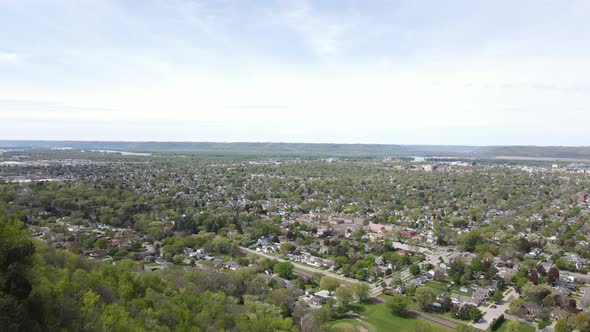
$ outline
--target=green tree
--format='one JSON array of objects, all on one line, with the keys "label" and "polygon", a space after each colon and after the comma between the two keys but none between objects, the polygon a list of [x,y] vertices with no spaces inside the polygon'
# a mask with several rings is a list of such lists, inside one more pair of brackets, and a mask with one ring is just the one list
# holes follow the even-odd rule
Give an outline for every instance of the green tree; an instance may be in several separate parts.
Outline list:
[{"label": "green tree", "polygon": [[473,252],[475,251],[477,246],[486,242],[484,238],[479,231],[471,231],[473,232],[468,232],[460,235],[457,242],[462,249],[466,251]]},{"label": "green tree", "polygon": [[349,264],[350,260],[348,257],[340,256],[336,257],[335,256],[334,262],[336,266],[340,266],[341,267],[345,265]]},{"label": "green tree", "polygon": [[421,287],[417,289],[416,290],[414,297],[419,307],[424,310],[428,310],[432,305],[436,299],[436,295],[437,295],[433,289],[429,287]]},{"label": "green tree", "polygon": [[0,215],[0,268],[5,269],[14,263],[20,263],[35,252],[34,246],[28,235],[28,233],[22,222],[13,220],[2,220]]},{"label": "green tree", "polygon": [[585,312],[580,312],[575,316],[574,323],[577,329],[581,331],[582,332],[590,332],[590,314],[589,314]]},{"label": "green tree", "polygon": [[555,296],[554,298],[553,294],[547,294],[543,300],[542,301],[542,305],[545,307],[550,307],[555,305]]},{"label": "green tree", "polygon": [[96,248],[105,249],[107,248],[107,243],[106,239],[102,238],[99,239],[98,238],[94,244],[94,245]]},{"label": "green tree", "polygon": [[261,262],[261,266],[263,270],[273,270],[275,265],[279,262],[277,261],[272,259],[266,258]]},{"label": "green tree", "polygon": [[414,296],[416,292],[416,285],[412,284],[408,285],[410,286],[407,286],[405,294],[408,296]]},{"label": "green tree", "polygon": [[330,293],[337,289],[340,285],[340,283],[337,279],[325,276],[323,276],[320,281],[320,288],[326,290],[328,290]]},{"label": "green tree", "polygon": [[7,330],[15,330],[27,329],[26,321],[28,321],[26,304],[23,300],[30,296],[33,286],[23,273],[29,264],[29,258],[35,253],[35,248],[28,235],[28,232],[23,223],[15,216],[7,218],[4,214],[4,207],[0,201],[0,279],[1,283],[0,292],[0,325]]},{"label": "green tree", "polygon": [[394,315],[398,315],[399,316],[403,315],[403,314],[409,303],[409,298],[403,295],[399,294],[395,294],[392,298],[388,300],[386,305],[391,311]]},{"label": "green tree", "polygon": [[470,320],[471,318],[470,313],[471,315],[472,309],[476,308],[476,307],[470,304],[466,304],[464,305],[463,305],[457,310],[456,315],[459,319],[464,320]]},{"label": "green tree", "polygon": [[300,295],[300,291],[293,287],[284,287],[275,289],[269,292],[265,300],[270,303],[275,305],[280,308],[284,316],[289,316],[294,308],[294,302],[295,304],[299,295]]},{"label": "green tree", "polygon": [[421,272],[421,270],[418,264],[414,264],[410,266],[410,273],[415,276],[419,275]]},{"label": "green tree", "polygon": [[336,291],[336,298],[340,307],[344,309],[348,308],[352,302],[354,298],[353,292],[351,288],[346,286],[340,286]]},{"label": "green tree", "polygon": [[363,303],[367,301],[369,297],[369,285],[365,283],[357,283],[352,286],[352,289],[354,293],[359,301],[359,302]]},{"label": "green tree", "polygon": [[497,303],[501,302],[503,298],[503,292],[501,291],[495,291],[490,298],[492,302]]},{"label": "green tree", "polygon": [[99,314],[97,306],[99,304],[100,296],[92,290],[88,290],[83,296],[81,312],[82,316],[82,330],[91,330],[95,327],[99,320]]},{"label": "green tree", "polygon": [[288,242],[284,242],[286,243],[281,244],[280,249],[281,252],[285,254],[294,251],[296,248],[296,246]]},{"label": "green tree", "polygon": [[469,311],[469,316],[472,321],[477,322],[482,318],[483,318],[483,314],[478,308],[474,307]]},{"label": "green tree", "polygon": [[569,332],[571,331],[568,326],[567,321],[566,319],[560,318],[559,318],[555,326],[555,332]]},{"label": "green tree", "polygon": [[115,303],[106,306],[103,314],[101,317],[103,326],[105,331],[126,331],[131,330],[133,325],[128,313],[123,306]]},{"label": "green tree", "polygon": [[279,275],[280,277],[289,279],[292,278],[293,274],[293,269],[294,267],[292,263],[288,262],[279,262],[274,265],[273,271]]}]

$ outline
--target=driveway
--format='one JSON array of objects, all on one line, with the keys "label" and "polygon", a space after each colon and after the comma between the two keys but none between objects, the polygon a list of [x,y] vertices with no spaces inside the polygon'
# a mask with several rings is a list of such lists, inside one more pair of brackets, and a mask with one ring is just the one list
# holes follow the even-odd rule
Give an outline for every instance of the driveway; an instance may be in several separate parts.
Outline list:
[{"label": "driveway", "polygon": [[[478,307],[484,314],[482,321],[477,323],[470,323],[470,325],[481,330],[487,330],[491,323],[497,318],[508,310],[511,301],[507,300],[511,297],[515,299],[519,297],[519,294],[512,288],[508,289],[512,291],[507,295],[506,295],[500,304],[496,304],[497,308],[487,307]],[[504,293],[508,292],[508,290]]]}]

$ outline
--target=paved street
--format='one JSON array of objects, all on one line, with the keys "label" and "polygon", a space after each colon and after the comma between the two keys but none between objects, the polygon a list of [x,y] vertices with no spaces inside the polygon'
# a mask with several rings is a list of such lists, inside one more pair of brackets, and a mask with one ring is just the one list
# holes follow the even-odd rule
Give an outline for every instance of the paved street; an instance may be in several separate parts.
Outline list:
[{"label": "paved street", "polygon": [[581,288],[581,290],[583,293],[583,295],[580,301],[579,306],[583,311],[588,312],[590,313],[590,287],[583,287],[585,288]]},{"label": "paved street", "polygon": [[[361,281],[343,276],[332,272],[317,268],[312,267],[288,260],[276,257],[276,256],[260,252],[244,247],[240,247],[243,251],[282,262],[287,261],[291,262],[297,270],[309,273],[318,273],[338,279],[350,283],[361,283]],[[382,293],[383,289],[380,285],[381,281],[370,285],[370,291],[369,289],[370,296],[377,296]],[[447,255],[446,251],[439,250],[435,250],[436,253],[428,256],[428,259],[424,262],[437,263],[438,261],[438,257]],[[404,244],[395,242],[394,245],[397,248],[401,248],[405,250],[415,250],[419,247],[411,246],[411,247]],[[404,280],[410,277],[409,269],[405,269],[400,274],[400,278]],[[394,277],[391,276],[383,280],[389,285]],[[423,252],[431,252],[427,249],[421,248]]]},{"label": "paved street", "polygon": [[586,283],[590,284],[590,275],[574,272],[564,271],[560,272],[565,275],[570,275],[574,277],[579,281],[582,281]]},{"label": "paved street", "polygon": [[305,272],[314,273],[319,273],[343,281],[350,283],[362,283],[361,281],[343,276],[337,274],[332,272],[308,266],[295,262],[288,260],[283,259],[275,256],[263,253],[244,247],[240,247],[240,249],[246,252],[258,255],[264,257],[276,260],[280,262],[284,262],[288,261],[288,262],[292,263],[296,270],[300,270]]}]

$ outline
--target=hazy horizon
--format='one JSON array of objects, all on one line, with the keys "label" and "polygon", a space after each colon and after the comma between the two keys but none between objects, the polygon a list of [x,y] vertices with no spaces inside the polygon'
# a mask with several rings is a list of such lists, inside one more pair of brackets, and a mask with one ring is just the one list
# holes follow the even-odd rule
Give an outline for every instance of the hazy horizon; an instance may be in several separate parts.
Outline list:
[{"label": "hazy horizon", "polygon": [[[90,143],[94,142],[101,143],[143,143],[147,144],[154,143],[169,143],[192,144],[259,144],[261,145],[266,144],[319,145],[375,145],[398,146],[421,146],[426,147],[430,146],[435,147],[463,147],[476,148],[499,147],[515,147],[562,148],[585,148],[590,146],[586,145],[537,145],[531,144],[527,145],[523,144],[492,145],[448,144],[414,144],[410,143],[406,144],[390,143],[364,143],[352,142],[348,143],[336,142],[325,142],[287,141],[191,141],[187,140],[183,141],[179,140],[175,141],[171,140],[94,140],[90,139],[72,140],[61,140],[41,139],[37,140],[31,139],[24,139],[20,140],[12,139],[0,139],[0,142],[35,142],[82,143]],[[0,148],[5,148],[8,146],[0,146]]]},{"label": "hazy horizon", "polygon": [[486,146],[495,145],[590,146],[587,124],[590,120],[590,22],[586,18],[590,3],[583,1],[498,1],[494,2],[454,1],[442,3],[434,1],[259,1],[254,3],[239,1],[204,2],[183,0],[129,2],[110,0],[79,2],[67,1],[7,0],[0,2],[0,119],[3,125],[0,140],[134,141],[173,142],[272,142],[305,143]]}]

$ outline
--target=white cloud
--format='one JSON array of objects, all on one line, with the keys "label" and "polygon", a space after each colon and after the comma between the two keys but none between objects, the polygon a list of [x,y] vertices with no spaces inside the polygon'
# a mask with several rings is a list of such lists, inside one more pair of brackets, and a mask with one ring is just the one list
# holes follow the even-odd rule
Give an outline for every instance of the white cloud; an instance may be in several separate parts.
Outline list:
[{"label": "white cloud", "polygon": [[298,34],[303,40],[305,44],[315,56],[325,60],[338,55],[347,48],[354,25],[353,17],[347,14],[337,16],[318,12],[313,10],[311,5],[306,1],[290,1],[287,5],[269,13],[270,20],[277,25],[284,26]]},{"label": "white cloud", "polygon": [[[510,13],[511,3],[494,4],[505,9],[465,16],[467,9],[453,8],[439,12],[430,6],[408,4],[397,10],[380,10],[375,3],[344,8],[319,10],[315,2],[270,3],[242,8],[231,0],[220,7],[207,2],[149,2],[135,11],[124,7],[124,2],[107,1],[93,4],[92,9],[81,3],[44,4],[55,16],[32,12],[31,16],[39,19],[31,32],[21,25],[18,39],[2,34],[2,4],[0,8],[0,39],[8,40],[6,47],[16,52],[0,51],[0,115],[6,124],[0,138],[82,138],[98,133],[105,139],[153,139],[294,141],[471,144],[532,144],[554,140],[554,144],[580,144],[580,138],[567,132],[583,132],[590,117],[590,62],[586,61],[590,47],[578,42],[588,36],[587,25],[571,7],[556,14],[537,7],[525,21]],[[540,49],[552,41],[556,48]]]}]

